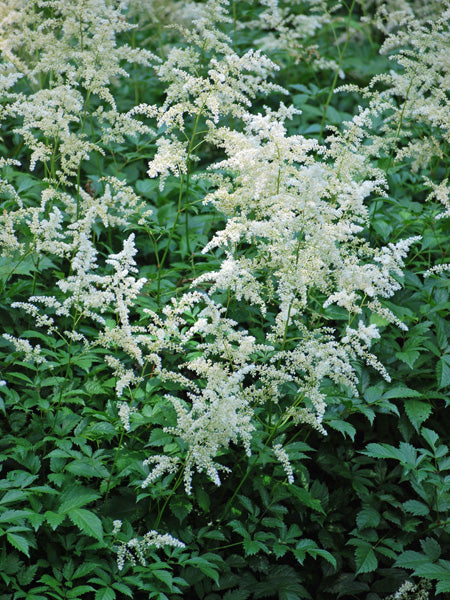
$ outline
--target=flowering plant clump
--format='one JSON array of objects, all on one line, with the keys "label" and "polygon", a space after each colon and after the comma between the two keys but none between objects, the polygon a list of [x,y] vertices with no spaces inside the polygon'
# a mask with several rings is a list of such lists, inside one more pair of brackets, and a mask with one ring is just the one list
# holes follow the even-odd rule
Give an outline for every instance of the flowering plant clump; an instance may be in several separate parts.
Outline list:
[{"label": "flowering plant clump", "polygon": [[130,2],[126,0],[8,0],[0,3],[1,172],[0,177],[0,290],[3,331],[0,336],[0,489],[0,535],[6,545],[0,556],[0,600],[63,598],[253,599],[426,597],[432,588],[438,600],[449,592],[448,567],[450,487],[447,419],[450,378],[448,259],[449,174],[448,169],[448,3],[336,2],[332,0],[188,0]]}]

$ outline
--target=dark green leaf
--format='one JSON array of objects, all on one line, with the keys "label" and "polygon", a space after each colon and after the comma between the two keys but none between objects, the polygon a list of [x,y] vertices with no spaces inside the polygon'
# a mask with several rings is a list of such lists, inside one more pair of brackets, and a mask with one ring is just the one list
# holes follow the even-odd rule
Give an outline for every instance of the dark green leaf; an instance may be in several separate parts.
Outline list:
[{"label": "dark green leaf", "polygon": [[12,546],[29,557],[29,544],[28,540],[19,534],[7,532],[6,535],[7,539]]},{"label": "dark green leaf", "polygon": [[419,430],[423,422],[428,419],[432,411],[432,406],[429,404],[415,399],[411,399],[405,401],[404,405],[406,414],[417,431]]},{"label": "dark green leaf", "polygon": [[355,550],[355,558],[357,569],[356,573],[367,573],[377,570],[378,562],[372,548],[369,544],[360,544]]},{"label": "dark green leaf", "polygon": [[67,513],[70,520],[84,533],[101,541],[103,540],[103,530],[101,521],[94,513],[82,508],[74,508]]}]

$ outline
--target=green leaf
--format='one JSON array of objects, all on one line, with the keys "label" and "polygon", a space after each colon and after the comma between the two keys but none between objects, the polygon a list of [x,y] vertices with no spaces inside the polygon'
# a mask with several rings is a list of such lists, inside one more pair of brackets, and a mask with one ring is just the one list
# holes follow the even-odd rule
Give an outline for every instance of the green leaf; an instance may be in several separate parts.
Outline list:
[{"label": "green leaf", "polygon": [[389,459],[393,459],[400,460],[401,456],[398,449],[388,444],[371,443],[367,445],[366,450],[361,453],[373,458]]},{"label": "green leaf", "polygon": [[131,589],[126,585],[120,582],[113,582],[112,587],[122,593],[131,598],[133,598],[133,593]]},{"label": "green leaf", "polygon": [[250,556],[258,553],[264,546],[265,545],[255,540],[252,540],[247,538],[243,540],[243,545],[245,553],[246,556]]},{"label": "green leaf", "polygon": [[0,523],[13,523],[18,521],[23,521],[23,518],[29,516],[29,511],[23,510],[18,510],[10,509],[4,511],[0,516]]},{"label": "green leaf", "polygon": [[411,445],[404,442],[400,442],[400,448],[396,448],[388,444],[383,444],[371,443],[367,445],[366,450],[361,453],[374,458],[393,459],[400,461],[404,466],[411,467],[415,467],[417,463],[417,450]]},{"label": "green leaf", "polygon": [[414,551],[409,551],[409,550],[402,553],[397,559],[394,566],[410,569],[415,569],[422,564],[428,560],[425,555],[421,553]]},{"label": "green leaf", "polygon": [[286,554],[289,550],[289,546],[285,544],[282,544],[278,542],[275,542],[272,549],[274,554],[276,558],[280,558]]},{"label": "green leaf", "polygon": [[341,432],[344,437],[348,436],[354,441],[356,433],[355,427],[349,423],[345,421],[337,419],[329,419],[331,420],[326,420],[326,424],[337,431]]},{"label": "green leaf", "polygon": [[0,503],[2,504],[6,504],[11,502],[15,502],[22,499],[26,498],[26,494],[21,490],[15,489],[14,490],[10,490],[0,499]]},{"label": "green leaf", "polygon": [[168,571],[163,569],[152,569],[152,575],[157,579],[162,582],[170,589],[172,589],[173,583],[173,578],[172,574]]},{"label": "green leaf", "polygon": [[172,513],[176,516],[180,523],[181,524],[187,516],[193,509],[193,505],[184,498],[179,497],[171,501],[169,505]]},{"label": "green leaf", "polygon": [[82,586],[77,586],[74,588],[66,592],[66,597],[70,599],[71,598],[75,599],[79,597],[79,596],[91,591],[95,591],[93,587],[89,585],[80,585]]},{"label": "green leaf", "polygon": [[438,581],[436,584],[436,593],[443,594],[449,592],[450,592],[450,577],[448,581]]},{"label": "green leaf", "polygon": [[79,508],[96,500],[100,497],[100,494],[92,489],[86,488],[79,485],[74,485],[67,488],[60,496],[61,503],[58,510],[59,513],[67,513],[73,509]]},{"label": "green leaf", "polygon": [[197,568],[203,573],[212,579],[213,579],[216,584],[219,585],[219,574],[217,571],[217,566],[212,563],[206,559],[202,557],[193,557],[185,561],[185,564],[187,564]]},{"label": "green leaf", "polygon": [[439,435],[435,432],[434,431],[424,427],[421,431],[422,436],[432,449],[435,449],[437,443],[439,439]]},{"label": "green leaf", "polygon": [[380,517],[379,512],[372,508],[366,508],[361,510],[358,514],[356,518],[357,524],[359,529],[363,529],[365,528],[372,527],[376,528],[380,521]]},{"label": "green leaf", "polygon": [[333,555],[329,552],[326,550],[322,548],[318,548],[314,551],[316,555],[320,556],[326,560],[331,564],[332,564],[335,569],[337,568],[337,562]]},{"label": "green leaf", "polygon": [[450,563],[447,561],[440,561],[445,564],[439,564],[428,562],[421,562],[423,563],[415,568],[414,574],[420,577],[423,577],[429,579],[446,580],[450,582]]},{"label": "green leaf", "polygon": [[424,516],[429,514],[430,510],[428,506],[421,502],[416,500],[409,500],[405,502],[404,501],[403,506],[406,511],[416,516]]},{"label": "green leaf", "polygon": [[109,472],[107,470],[99,461],[95,461],[87,457],[81,460],[79,459],[73,461],[66,466],[66,470],[75,475],[76,475],[88,478],[94,477],[97,478],[106,478],[109,476]]},{"label": "green leaf", "polygon": [[47,522],[53,530],[57,530],[55,529],[63,522],[65,518],[65,514],[62,514],[56,513],[52,511],[46,511],[44,515]]},{"label": "green leaf", "polygon": [[250,535],[243,523],[236,519],[237,520],[230,521],[228,524],[232,529],[234,532],[240,535],[245,538],[250,538]]},{"label": "green leaf", "polygon": [[200,486],[196,491],[196,496],[198,504],[200,507],[204,512],[208,512],[210,508],[211,501],[209,496]]},{"label": "green leaf", "polygon": [[318,548],[316,542],[313,540],[308,538],[304,538],[297,543],[293,553],[296,558],[302,566],[307,553],[314,557],[315,556],[315,552]]},{"label": "green leaf", "polygon": [[69,518],[82,532],[103,542],[103,530],[101,521],[94,513],[82,508],[76,508],[71,510],[67,513]]},{"label": "green leaf", "polygon": [[423,422],[427,420],[430,415],[432,411],[432,407],[430,404],[414,399],[409,399],[411,400],[406,400],[404,404],[406,413],[409,419],[416,430],[418,432]]},{"label": "green leaf", "polygon": [[306,506],[324,514],[326,514],[319,500],[313,497],[308,491],[304,489],[294,485],[289,485],[289,492],[293,494],[300,502]]},{"label": "green leaf", "polygon": [[26,538],[20,535],[13,533],[7,532],[6,535],[7,539],[12,546],[29,557],[29,543]]},{"label": "green leaf", "polygon": [[419,540],[423,551],[431,561],[436,561],[440,556],[442,551],[439,543],[433,538],[429,537],[424,540]]},{"label": "green leaf", "polygon": [[376,570],[378,565],[377,559],[372,548],[369,544],[360,544],[355,550],[355,557],[357,569],[356,574],[365,573],[371,572]]},{"label": "green leaf", "polygon": [[436,372],[438,384],[439,388],[443,388],[450,385],[450,355],[443,355],[437,362]]},{"label": "green leaf", "polygon": [[419,357],[421,353],[417,350],[411,349],[406,351],[396,352],[395,354],[398,359],[406,364],[411,368],[409,369],[413,369],[414,365],[414,364]]},{"label": "green leaf", "polygon": [[419,392],[404,385],[395,386],[383,393],[383,398],[389,399],[412,398],[417,398],[423,395]]}]

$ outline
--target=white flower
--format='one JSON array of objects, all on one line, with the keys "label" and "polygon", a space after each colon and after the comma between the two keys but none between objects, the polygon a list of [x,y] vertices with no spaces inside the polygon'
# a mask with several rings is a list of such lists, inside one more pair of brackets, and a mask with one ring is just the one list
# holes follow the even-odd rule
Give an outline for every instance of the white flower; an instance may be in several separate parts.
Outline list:
[{"label": "white flower", "polygon": [[290,462],[289,457],[286,451],[281,444],[274,444],[272,448],[275,455],[282,465],[287,477],[288,483],[290,484],[294,483],[294,477],[291,463]]}]

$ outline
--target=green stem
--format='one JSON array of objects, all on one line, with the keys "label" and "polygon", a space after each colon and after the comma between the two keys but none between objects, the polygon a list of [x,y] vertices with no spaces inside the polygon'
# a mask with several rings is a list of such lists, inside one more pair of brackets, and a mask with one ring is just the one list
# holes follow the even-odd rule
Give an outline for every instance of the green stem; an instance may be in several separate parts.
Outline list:
[{"label": "green stem", "polygon": [[[163,267],[177,226],[180,215],[183,209],[183,199],[188,197],[189,191],[189,185],[191,161],[191,156],[195,137],[197,133],[197,129],[200,117],[203,111],[204,105],[202,105],[196,116],[194,123],[192,135],[189,142],[186,163],[187,172],[186,179],[186,187],[183,172],[180,177],[180,185],[178,198],[177,211],[174,222],[171,228],[167,245],[162,256],[161,260],[158,264],[157,295],[157,302],[160,307],[161,301],[161,284]],[[189,233],[189,223],[187,207],[185,205],[185,229],[187,249],[188,254],[190,254]]]},{"label": "green stem", "polygon": [[106,504],[109,494],[112,483],[112,478],[114,473],[117,460],[119,452],[121,449],[124,435],[125,431],[123,428],[120,436],[118,445],[115,453],[114,458],[109,477],[107,481],[107,487],[105,493],[104,504]]},{"label": "green stem", "polygon": [[334,92],[342,65],[344,57],[350,38],[349,32],[350,28],[352,14],[356,1],[357,0],[353,0],[350,8],[347,20],[346,29],[346,39],[343,47],[341,52],[339,52],[339,60],[337,68],[335,72],[331,87],[324,107],[323,114],[321,122],[321,127],[318,140],[320,144],[321,140],[322,142],[324,127],[325,129],[325,122],[327,110]]},{"label": "green stem", "polygon": [[170,493],[167,497],[155,521],[154,528],[157,529],[161,521],[163,515],[168,504],[174,495],[176,491],[182,482],[183,478],[185,462],[181,468],[181,469],[178,477],[173,488]]},{"label": "green stem", "polygon": [[[222,514],[220,518],[217,523],[218,527],[227,514],[236,496],[239,492],[245,482],[256,465],[258,460],[258,456],[254,455],[252,462],[248,466],[246,473],[245,473],[231,497],[228,501]],[[263,447],[263,449],[267,447],[274,438],[277,433],[282,426],[289,420],[289,417],[285,417],[281,416],[272,431],[269,435]]]}]

